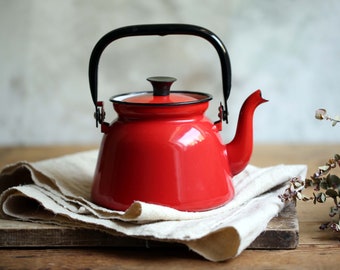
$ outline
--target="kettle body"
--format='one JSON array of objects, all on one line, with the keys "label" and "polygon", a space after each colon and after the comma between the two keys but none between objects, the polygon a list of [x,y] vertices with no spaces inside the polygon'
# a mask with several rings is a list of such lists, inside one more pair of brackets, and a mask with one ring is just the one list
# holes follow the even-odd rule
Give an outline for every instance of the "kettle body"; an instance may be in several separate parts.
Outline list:
[{"label": "kettle body", "polygon": [[[94,203],[115,210],[124,211],[136,200],[170,207],[184,211],[203,211],[218,207],[230,201],[235,194],[231,178],[246,167],[251,157],[253,140],[253,114],[257,106],[266,101],[262,97],[259,89],[248,97],[241,108],[235,137],[230,143],[224,144],[220,136],[223,121],[228,122],[227,100],[230,94],[231,82],[231,71],[229,58],[226,48],[218,37],[207,29],[197,26],[181,24],[162,24],[160,25],[142,25],[128,26],[111,31],[100,39],[92,51],[89,67],[90,90],[95,107],[96,125],[100,124],[103,137],[99,152],[91,195]],[[170,91],[170,87],[176,79],[164,76],[152,77],[148,79],[153,87],[153,91],[146,91],[122,94],[109,98],[119,117],[110,123],[105,122],[104,102],[97,100],[97,78],[99,59],[104,49],[112,42],[120,38],[145,35],[174,35],[172,34],[197,36],[207,40],[214,46],[220,58],[224,104],[219,105],[218,112],[219,119],[212,123],[204,114],[212,97],[205,93],[186,91]]]},{"label": "kettle body", "polygon": [[208,106],[208,100],[202,103],[177,106],[159,106],[145,107],[136,105],[114,104],[115,109],[118,113],[118,119],[109,125],[103,137],[95,175],[92,196],[93,200],[108,208],[119,210],[125,210],[136,200],[168,206],[179,210],[192,211],[200,211],[210,209],[221,205],[233,198],[234,193],[228,161],[227,151],[218,132],[218,127],[203,115]]}]

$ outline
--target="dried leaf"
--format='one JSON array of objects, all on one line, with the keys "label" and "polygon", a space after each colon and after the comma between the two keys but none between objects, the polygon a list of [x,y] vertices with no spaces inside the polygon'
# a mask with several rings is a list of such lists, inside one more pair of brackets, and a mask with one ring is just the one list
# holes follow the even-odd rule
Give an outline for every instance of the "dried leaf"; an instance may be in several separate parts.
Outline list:
[{"label": "dried leaf", "polygon": [[299,192],[297,192],[296,195],[297,199],[302,200],[303,199],[303,195]]},{"label": "dried leaf", "polygon": [[317,194],[316,195],[316,201],[320,203],[324,203],[325,202],[327,198],[325,194],[326,193],[321,192]]},{"label": "dried leaf", "polygon": [[324,193],[330,197],[335,198],[338,196],[338,192],[332,189],[329,189]]},{"label": "dried leaf", "polygon": [[323,180],[320,182],[320,185],[321,189],[327,190],[330,186],[328,185],[327,181]]},{"label": "dried leaf", "polygon": [[327,181],[329,182],[329,186],[333,188],[337,188],[340,189],[340,178],[336,175],[332,174],[328,174],[330,175],[327,175]]},{"label": "dried leaf", "polygon": [[320,168],[318,169],[324,172],[329,170],[330,168],[329,167],[331,166],[325,165],[317,167]]}]

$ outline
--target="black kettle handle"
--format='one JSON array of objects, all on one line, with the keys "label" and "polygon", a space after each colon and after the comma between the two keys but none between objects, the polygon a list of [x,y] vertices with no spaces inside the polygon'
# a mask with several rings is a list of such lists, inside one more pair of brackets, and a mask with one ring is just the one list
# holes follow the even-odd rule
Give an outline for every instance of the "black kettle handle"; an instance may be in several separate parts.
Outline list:
[{"label": "black kettle handle", "polygon": [[102,37],[95,46],[91,54],[89,64],[89,81],[92,98],[96,109],[95,115],[97,124],[100,122],[100,115],[97,103],[98,68],[99,60],[102,53],[109,44],[114,41],[121,38],[133,36],[140,36],[157,35],[161,36],[170,35],[192,35],[202,37],[211,43],[218,53],[220,60],[222,75],[222,83],[224,98],[224,106],[222,118],[228,123],[227,99],[229,98],[231,86],[231,69],[230,62],[227,50],[223,43],[215,34],[208,30],[199,26],[184,24],[151,24],[149,25],[135,25],[119,28],[111,31]]}]

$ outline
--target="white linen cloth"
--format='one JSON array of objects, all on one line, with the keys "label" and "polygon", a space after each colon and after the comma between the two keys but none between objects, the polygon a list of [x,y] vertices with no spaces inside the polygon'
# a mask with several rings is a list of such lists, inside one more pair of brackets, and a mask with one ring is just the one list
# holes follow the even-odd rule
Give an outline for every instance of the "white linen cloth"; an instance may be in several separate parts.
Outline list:
[{"label": "white linen cloth", "polygon": [[20,162],[6,166],[0,173],[0,213],[3,218],[9,218],[35,222],[51,223],[82,228],[89,228],[139,238],[182,243],[205,258],[212,261],[222,261],[237,256],[252,243],[255,239],[266,227],[269,221],[282,210],[284,204],[278,197],[289,185],[288,180],[292,177],[298,176],[305,177],[307,169],[306,165],[279,165],[271,167],[259,168],[250,165],[233,179],[235,190],[235,198],[225,205],[212,210],[201,212],[185,212],[162,206],[135,201],[126,212],[114,211],[93,204],[90,199],[92,181],[98,154],[98,150],[93,150],[36,162]]}]

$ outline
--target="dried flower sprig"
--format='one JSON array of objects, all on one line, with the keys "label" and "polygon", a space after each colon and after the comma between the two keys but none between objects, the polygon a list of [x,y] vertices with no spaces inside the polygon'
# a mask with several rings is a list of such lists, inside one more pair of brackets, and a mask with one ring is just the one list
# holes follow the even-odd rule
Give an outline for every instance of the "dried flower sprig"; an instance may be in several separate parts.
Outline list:
[{"label": "dried flower sprig", "polygon": [[340,232],[340,217],[339,212],[340,204],[338,201],[340,197],[340,179],[337,175],[329,173],[337,167],[340,167],[340,155],[336,154],[333,158],[328,161],[324,166],[320,166],[316,172],[309,178],[311,179],[306,179],[305,187],[313,187],[317,193],[313,193],[313,203],[323,203],[329,198],[333,200],[333,205],[330,209],[329,216],[333,218],[338,214],[338,220],[329,222],[320,226],[321,229],[331,228],[334,231]]},{"label": "dried flower sprig", "polygon": [[[329,216],[333,218],[338,214],[338,220],[336,221],[333,220],[324,224],[320,225],[320,229],[325,229],[329,228],[334,231],[340,232],[340,201],[339,203],[340,195],[340,178],[334,174],[330,174],[331,170],[337,168],[335,167],[340,167],[340,155],[336,154],[333,158],[328,161],[324,166],[320,166],[316,172],[309,178],[304,180],[299,177],[294,177],[289,180],[290,186],[285,190],[283,194],[278,196],[282,202],[287,202],[292,201],[296,204],[297,200],[308,201],[313,201],[314,204],[320,203],[324,203],[329,198],[333,199],[334,204],[330,209]],[[313,192],[313,196],[311,197],[306,196],[301,192],[308,187],[313,187],[317,193]]]},{"label": "dried flower sprig", "polygon": [[340,116],[338,115],[334,117],[330,117],[327,113],[328,112],[324,109],[320,109],[316,110],[315,114],[315,118],[319,120],[328,120],[332,122],[332,126],[334,126],[338,123],[340,122]]},{"label": "dried flower sprig", "polygon": [[293,201],[296,206],[297,199],[298,200],[309,200],[309,198],[308,198],[302,194],[302,192],[305,188],[305,180],[304,180],[300,177],[292,177],[289,181],[289,187],[285,189],[284,193],[280,195],[279,196],[279,197],[283,203],[284,201],[285,203]]},{"label": "dried flower sprig", "polygon": [[[279,198],[284,202],[292,201],[296,204],[297,200],[308,201],[312,200],[314,204],[323,203],[329,198],[333,200],[333,205],[330,209],[329,215],[332,219],[338,214],[338,219],[319,225],[321,230],[330,229],[336,232],[340,232],[340,177],[335,174],[331,174],[330,172],[337,167],[340,167],[340,155],[336,154],[333,158],[329,159],[323,166],[318,167],[317,171],[309,178],[303,180],[299,177],[294,177],[290,179],[290,185]],[[315,113],[315,118],[321,120],[330,120],[333,126],[340,122],[340,116],[332,117],[328,116],[326,109],[318,109]],[[307,187],[313,187],[317,193],[313,192],[313,197],[308,197],[301,193]]]}]

